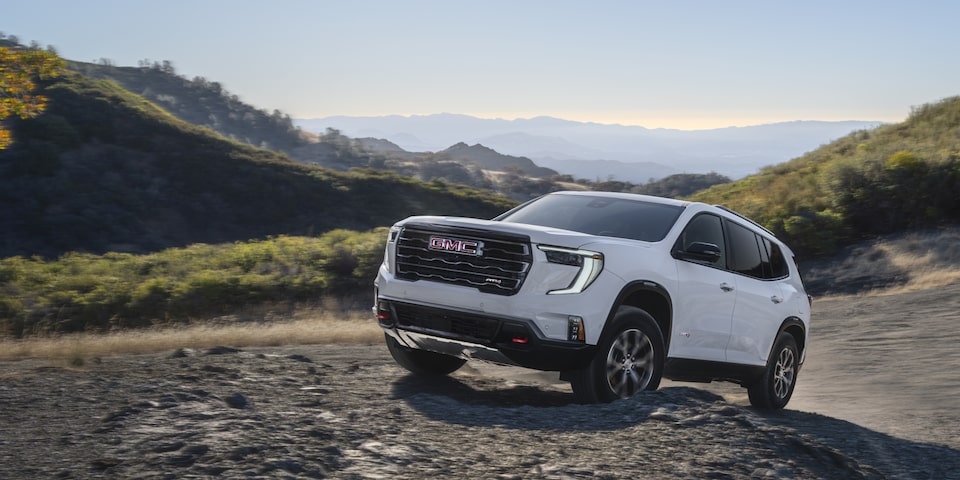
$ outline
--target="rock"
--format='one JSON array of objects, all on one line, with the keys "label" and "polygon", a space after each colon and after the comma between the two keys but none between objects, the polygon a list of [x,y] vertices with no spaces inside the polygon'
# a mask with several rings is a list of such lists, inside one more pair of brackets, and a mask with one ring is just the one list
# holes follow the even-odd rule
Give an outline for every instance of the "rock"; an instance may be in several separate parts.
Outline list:
[{"label": "rock", "polygon": [[303,355],[298,354],[294,354],[292,355],[288,355],[286,358],[300,362],[309,363],[313,363],[313,360]]},{"label": "rock", "polygon": [[207,355],[215,355],[232,354],[237,353],[242,351],[242,350],[235,348],[224,346],[218,346],[207,349],[205,353]]},{"label": "rock", "polygon": [[239,393],[234,394],[229,396],[224,399],[225,403],[232,408],[239,409],[244,409],[248,407],[248,402],[247,398],[243,395]]},{"label": "rock", "polygon": [[191,356],[195,354],[194,350],[183,348],[179,348],[172,353],[168,358],[183,358]]}]

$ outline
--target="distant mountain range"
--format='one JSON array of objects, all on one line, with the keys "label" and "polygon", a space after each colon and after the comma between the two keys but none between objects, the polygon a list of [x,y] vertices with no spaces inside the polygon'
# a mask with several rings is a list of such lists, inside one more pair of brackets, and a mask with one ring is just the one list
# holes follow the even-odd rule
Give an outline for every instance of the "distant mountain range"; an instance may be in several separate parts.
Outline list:
[{"label": "distant mountain range", "polygon": [[367,137],[387,139],[407,151],[416,152],[443,150],[457,143],[480,144],[504,154],[531,158],[537,165],[581,178],[602,180],[611,177],[621,180],[642,183],[676,173],[704,173],[713,171],[737,179],[757,172],[761,167],[782,163],[855,131],[873,129],[882,123],[875,121],[796,121],[745,127],[733,127],[705,130],[650,129],[646,127],[577,122],[550,117],[511,120],[479,118],[454,114],[363,117],[341,116],[294,120],[294,124],[307,131],[322,133],[328,128],[333,128],[350,137]]}]

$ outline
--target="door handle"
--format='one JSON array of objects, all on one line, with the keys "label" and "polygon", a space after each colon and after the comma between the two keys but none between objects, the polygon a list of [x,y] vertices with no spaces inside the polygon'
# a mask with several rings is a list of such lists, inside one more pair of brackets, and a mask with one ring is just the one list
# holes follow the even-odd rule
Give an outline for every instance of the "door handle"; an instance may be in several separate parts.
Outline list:
[{"label": "door handle", "polygon": [[725,292],[729,292],[733,290],[735,288],[728,283],[724,282],[720,284],[720,288]]},{"label": "door handle", "polygon": [[770,299],[774,304],[778,304],[782,302],[784,298],[774,295],[770,297]]}]

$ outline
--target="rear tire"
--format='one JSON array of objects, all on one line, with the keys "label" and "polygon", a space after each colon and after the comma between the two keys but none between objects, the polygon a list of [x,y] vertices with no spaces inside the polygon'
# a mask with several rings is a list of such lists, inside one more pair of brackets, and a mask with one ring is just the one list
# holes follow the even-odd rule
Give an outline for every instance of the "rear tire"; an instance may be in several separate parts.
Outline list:
[{"label": "rear tire", "polygon": [[665,351],[663,337],[659,327],[653,318],[644,310],[634,307],[621,307],[614,317],[611,327],[601,340],[597,352],[589,365],[584,369],[571,372],[570,379],[575,398],[579,403],[591,403],[608,402],[622,398],[627,398],[645,390],[657,390],[663,373]]},{"label": "rear tire", "polygon": [[799,366],[799,354],[795,339],[789,333],[783,332],[778,337],[767,363],[765,371],[760,381],[748,387],[748,394],[751,405],[758,409],[775,410],[784,408],[792,396],[796,383]]},{"label": "rear tire", "polygon": [[451,373],[463,366],[466,360],[456,357],[428,351],[409,348],[402,345],[393,337],[385,333],[385,338],[388,349],[397,364],[417,375],[439,376]]}]

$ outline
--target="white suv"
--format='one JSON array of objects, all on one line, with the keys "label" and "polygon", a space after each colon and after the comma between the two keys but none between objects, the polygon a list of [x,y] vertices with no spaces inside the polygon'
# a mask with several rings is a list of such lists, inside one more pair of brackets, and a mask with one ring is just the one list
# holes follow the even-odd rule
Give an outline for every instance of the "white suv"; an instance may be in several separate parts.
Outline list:
[{"label": "white suv", "polygon": [[582,402],[605,402],[657,388],[662,377],[684,381],[730,380],[748,388],[751,403],[758,408],[783,408],[791,397],[806,350],[810,305],[790,249],[759,225],[723,207],[631,194],[588,192],[558,192],[535,199],[490,220],[454,217],[420,216],[404,219],[390,229],[384,260],[375,282],[375,313],[385,333],[387,346],[398,364],[417,374],[449,374],[472,358],[562,373],[560,378],[570,381],[576,399]]}]

